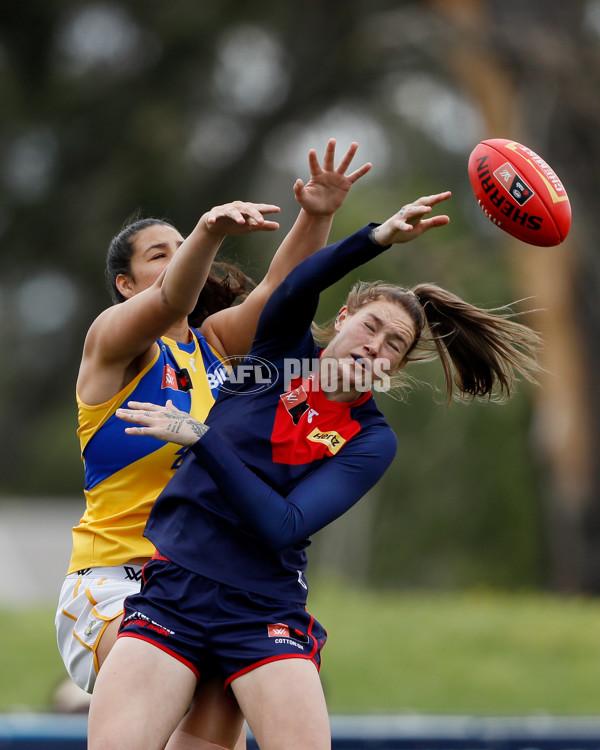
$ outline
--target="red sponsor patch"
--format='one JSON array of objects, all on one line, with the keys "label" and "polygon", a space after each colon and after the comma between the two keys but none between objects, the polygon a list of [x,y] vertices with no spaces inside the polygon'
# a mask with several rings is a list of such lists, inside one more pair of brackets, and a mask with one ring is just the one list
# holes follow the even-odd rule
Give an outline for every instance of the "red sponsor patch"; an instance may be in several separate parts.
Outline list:
[{"label": "red sponsor patch", "polygon": [[192,382],[187,369],[183,368],[178,371],[168,364],[164,367],[161,387],[186,392],[192,389]]},{"label": "red sponsor patch", "polygon": [[290,637],[289,628],[286,624],[281,623],[277,623],[268,625],[268,637]]},{"label": "red sponsor patch", "polygon": [[171,388],[169,389],[179,390],[178,385],[176,372],[174,368],[167,364],[166,364],[163,371],[163,375],[161,387],[164,388]]},{"label": "red sponsor patch", "polygon": [[280,397],[285,405],[287,410],[291,412],[296,407],[307,400],[307,393],[302,385],[297,388],[281,395]]}]

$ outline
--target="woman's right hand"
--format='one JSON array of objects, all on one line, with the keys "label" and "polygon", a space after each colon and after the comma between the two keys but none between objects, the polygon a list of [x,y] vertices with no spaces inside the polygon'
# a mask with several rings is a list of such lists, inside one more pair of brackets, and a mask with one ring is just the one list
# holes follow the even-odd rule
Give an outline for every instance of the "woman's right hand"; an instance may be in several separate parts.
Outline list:
[{"label": "woman's right hand", "polygon": [[174,407],[170,399],[165,406],[148,403],[129,401],[127,405],[130,408],[120,408],[116,410],[116,416],[127,422],[134,422],[138,426],[126,427],[125,432],[129,434],[143,436],[151,436],[163,441],[185,446],[190,446],[197,442],[209,429],[205,424],[194,419],[189,414]]},{"label": "woman's right hand", "polygon": [[372,236],[375,242],[383,246],[407,242],[421,235],[429,229],[446,225],[450,220],[447,215],[442,215],[425,218],[431,211],[434,205],[451,197],[451,191],[446,191],[441,193],[422,197],[407,205],[372,231]]},{"label": "woman's right hand", "polygon": [[234,201],[230,203],[214,207],[202,216],[200,222],[210,233],[223,236],[228,235],[242,235],[257,231],[273,231],[279,228],[278,222],[265,219],[265,214],[277,213],[281,210],[278,206],[270,204]]}]

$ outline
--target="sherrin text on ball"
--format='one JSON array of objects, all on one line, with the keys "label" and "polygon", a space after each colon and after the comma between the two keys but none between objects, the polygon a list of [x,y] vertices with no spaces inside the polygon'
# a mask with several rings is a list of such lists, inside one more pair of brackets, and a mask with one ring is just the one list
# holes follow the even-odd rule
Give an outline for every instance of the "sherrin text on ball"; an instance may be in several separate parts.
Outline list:
[{"label": "sherrin text on ball", "polygon": [[484,213],[494,224],[513,236],[529,244],[540,246],[552,246],[560,244],[567,236],[571,223],[571,208],[566,191],[560,179],[548,163],[529,148],[519,143],[506,139],[488,139],[478,144],[471,153],[468,164],[468,173],[475,196]]}]

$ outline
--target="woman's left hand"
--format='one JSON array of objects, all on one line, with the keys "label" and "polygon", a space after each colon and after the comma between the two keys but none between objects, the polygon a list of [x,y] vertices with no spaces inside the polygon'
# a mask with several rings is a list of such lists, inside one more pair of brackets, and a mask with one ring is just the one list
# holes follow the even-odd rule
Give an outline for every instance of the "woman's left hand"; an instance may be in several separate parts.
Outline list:
[{"label": "woman's left hand", "polygon": [[334,163],[336,142],[333,138],[328,141],[322,165],[320,166],[315,149],[309,150],[309,165],[311,177],[306,186],[301,179],[297,180],[293,188],[296,199],[302,208],[308,213],[314,215],[333,215],[343,203],[353,184],[370,170],[372,165],[367,163],[346,176],[346,171],[349,167],[358,149],[358,143],[352,143],[336,168]]},{"label": "woman's left hand", "polygon": [[195,443],[208,431],[209,427],[191,417],[189,413],[180,410],[174,407],[172,401],[167,401],[166,406],[160,406],[155,404],[129,401],[127,409],[123,408],[116,409],[116,416],[127,422],[135,422],[138,426],[127,427],[124,432],[134,435],[151,436],[167,442],[171,442],[183,446],[190,446]]}]

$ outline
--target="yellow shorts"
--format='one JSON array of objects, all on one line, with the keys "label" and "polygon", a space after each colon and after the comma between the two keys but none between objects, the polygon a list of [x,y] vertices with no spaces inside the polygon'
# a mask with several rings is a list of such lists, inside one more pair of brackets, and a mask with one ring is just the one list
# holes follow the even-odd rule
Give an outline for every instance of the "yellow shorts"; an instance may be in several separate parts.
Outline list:
[{"label": "yellow shorts", "polygon": [[122,615],[124,599],[131,594],[139,592],[141,584],[141,565],[122,565],[112,567],[90,568],[68,575],[62,586],[55,621],[59,651],[70,676],[77,685],[91,694],[98,672],[97,649],[100,639],[109,623]]}]

